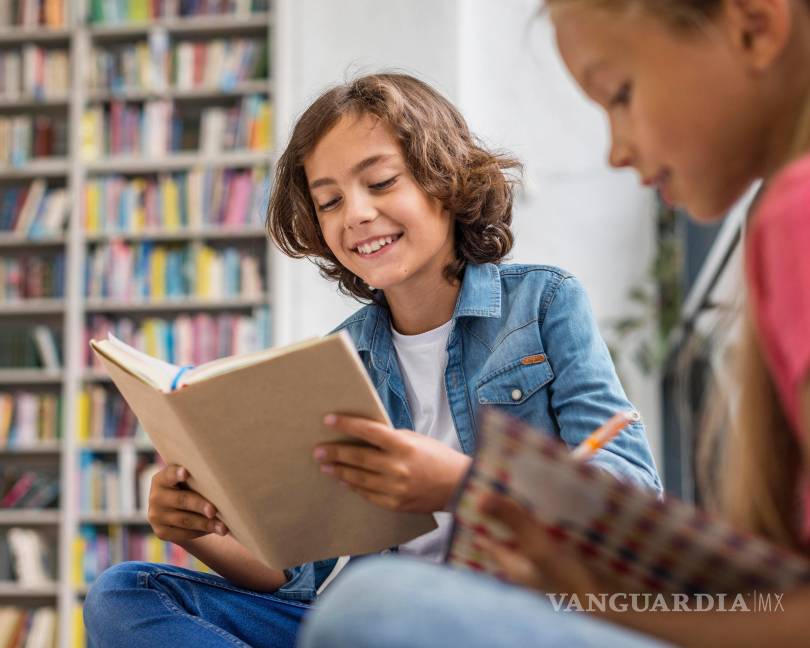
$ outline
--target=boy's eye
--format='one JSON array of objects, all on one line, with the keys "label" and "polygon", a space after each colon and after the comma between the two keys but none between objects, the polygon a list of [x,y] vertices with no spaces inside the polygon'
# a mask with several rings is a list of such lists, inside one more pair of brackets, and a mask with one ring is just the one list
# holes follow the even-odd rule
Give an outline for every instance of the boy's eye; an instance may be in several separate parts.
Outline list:
[{"label": "boy's eye", "polygon": [[339,196],[325,203],[317,205],[319,211],[327,211],[336,205],[340,200]]},{"label": "boy's eye", "polygon": [[610,100],[610,106],[623,106],[629,104],[632,87],[630,81],[624,83]]},{"label": "boy's eye", "polygon": [[369,185],[371,189],[376,190],[382,190],[387,188],[393,185],[396,181],[399,176],[394,176],[390,178],[381,182]]}]

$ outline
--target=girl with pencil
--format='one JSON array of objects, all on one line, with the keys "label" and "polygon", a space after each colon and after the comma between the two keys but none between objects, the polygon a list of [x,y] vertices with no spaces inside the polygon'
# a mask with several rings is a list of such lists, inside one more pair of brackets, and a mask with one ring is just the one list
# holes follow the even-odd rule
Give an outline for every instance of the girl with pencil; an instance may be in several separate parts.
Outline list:
[{"label": "girl with pencil", "polygon": [[[481,404],[495,404],[574,447],[617,411],[631,409],[594,321],[583,288],[570,273],[548,266],[502,264],[512,245],[511,221],[513,181],[508,175],[520,166],[514,158],[485,150],[470,133],[462,116],[445,98],[423,82],[401,73],[366,76],[324,92],[301,116],[278,163],[268,215],[268,232],[286,254],[315,259],[324,275],[365,305],[338,327],[350,334],[394,426],[334,413],[324,423],[369,444],[328,444],[313,449],[313,458],[326,473],[371,502],[393,510],[434,513],[439,529],[393,549],[427,563],[443,559],[449,538],[449,500],[469,465],[475,445],[476,414]],[[169,466],[154,478],[148,516],[156,535],[186,548],[223,577],[161,565],[127,562],[107,570],[91,588],[83,612],[92,646],[155,646],[171,642],[199,646],[293,646],[300,623],[321,591],[329,587],[346,561],[335,558],[281,572],[258,562],[221,524],[211,503],[183,487],[188,475],[182,466]],[[592,461],[611,472],[658,491],[660,485],[641,422],[636,419],[594,455]]]},{"label": "girl with pencil", "polygon": [[[644,184],[655,187],[665,201],[685,208],[697,221],[716,222],[757,178],[765,178],[765,190],[753,208],[746,240],[746,277],[749,299],[744,338],[739,345],[739,411],[724,446],[719,496],[720,512],[740,530],[755,533],[810,558],[810,246],[810,2],[806,0],[546,0],[562,57],[578,85],[608,114],[612,137],[610,165],[635,168]],[[511,500],[493,496],[484,509],[514,531],[514,546],[492,545],[491,551],[516,587],[488,579],[420,565],[393,565],[388,560],[359,566],[331,591],[303,635],[306,648],[344,645],[381,647],[459,645],[489,648],[514,645],[657,646],[666,643],[693,646],[806,646],[810,632],[810,586],[783,594],[781,611],[768,614],[601,612],[597,614],[555,614],[538,591],[586,594],[612,591]],[[371,582],[386,584],[369,592]]]}]

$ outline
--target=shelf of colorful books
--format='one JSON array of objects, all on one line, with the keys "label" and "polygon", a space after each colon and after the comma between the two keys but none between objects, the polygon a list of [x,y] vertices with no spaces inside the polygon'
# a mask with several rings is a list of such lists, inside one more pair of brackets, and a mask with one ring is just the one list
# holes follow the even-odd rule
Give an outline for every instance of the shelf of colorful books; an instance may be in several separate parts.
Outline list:
[{"label": "shelf of colorful books", "polygon": [[69,162],[67,158],[61,157],[50,157],[48,158],[34,158],[25,163],[18,166],[8,165],[0,165],[0,179],[20,179],[40,177],[54,177],[67,176],[69,172]]},{"label": "shelf of colorful books", "polygon": [[17,509],[0,509],[0,526],[10,526],[14,525],[29,526],[57,525],[61,522],[62,514],[60,510],[56,509],[37,509],[33,510]]},{"label": "shelf of colorful books", "polygon": [[[161,229],[157,230],[153,229],[133,232],[113,232],[86,234],[85,241],[89,243],[105,243],[112,240],[135,241],[158,241],[223,240],[227,241],[236,240],[259,240],[267,238],[267,234],[264,228],[252,226],[247,227],[196,229],[179,229],[175,230]],[[4,240],[0,237],[0,247]]]},{"label": "shelf of colorful books", "polygon": [[159,90],[126,89],[111,91],[89,91],[88,96],[88,102],[104,102],[117,100],[137,102],[153,99],[168,99],[178,101],[199,101],[220,100],[224,97],[237,97],[258,94],[269,94],[271,90],[270,82],[264,79],[241,82],[233,87],[222,86],[185,89],[171,88]]},{"label": "shelf of colorful books", "polygon": [[[50,28],[46,27],[34,28],[26,28],[6,26],[0,26],[0,44],[6,45],[39,43],[56,44],[67,44],[71,38],[71,30],[63,28]],[[9,0],[3,0],[4,3]]]},{"label": "shelf of colorful books", "polygon": [[5,316],[29,316],[63,314],[65,307],[65,301],[61,298],[30,298],[26,299],[19,299],[0,301],[0,317]]},{"label": "shelf of colorful books", "polygon": [[269,296],[263,295],[251,298],[241,298],[211,299],[191,298],[169,299],[150,301],[136,301],[93,299],[88,299],[85,304],[85,311],[89,313],[152,313],[181,311],[224,310],[242,310],[266,305],[269,301]]},{"label": "shelf of colorful books", "polygon": [[151,20],[147,22],[125,22],[113,24],[91,24],[88,31],[94,40],[119,40],[146,35],[153,31],[164,30],[172,35],[219,36],[235,34],[266,32],[271,21],[269,14],[263,11],[239,16],[229,15],[213,15],[182,17]]}]

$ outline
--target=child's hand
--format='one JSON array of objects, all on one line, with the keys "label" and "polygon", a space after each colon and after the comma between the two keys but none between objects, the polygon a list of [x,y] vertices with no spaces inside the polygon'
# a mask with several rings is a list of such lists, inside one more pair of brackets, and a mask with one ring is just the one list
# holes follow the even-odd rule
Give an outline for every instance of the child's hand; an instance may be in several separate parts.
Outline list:
[{"label": "child's hand", "polygon": [[215,518],[216,510],[213,505],[196,492],[187,488],[184,483],[190,475],[185,468],[175,465],[169,465],[158,472],[152,477],[147,518],[155,534],[162,540],[180,543],[212,533],[226,536],[227,530],[223,522]]},{"label": "child's hand", "polygon": [[565,544],[549,535],[546,527],[535,519],[533,515],[513,499],[502,495],[487,494],[479,505],[482,513],[499,521],[513,532],[513,541],[504,543],[485,538],[478,539],[482,550],[494,558],[509,581],[528,588],[554,593],[576,594],[584,601],[587,594],[612,593],[616,585],[603,582],[583,564],[582,560]]},{"label": "child's hand", "polygon": [[469,458],[438,441],[410,430],[392,428],[384,424],[363,418],[331,415],[324,418],[324,423],[335,430],[368,442],[374,447],[366,447],[342,443],[323,444],[315,448],[314,457],[320,464],[323,472],[331,475],[368,500],[382,507],[397,511],[430,513],[444,509],[470,463]]}]

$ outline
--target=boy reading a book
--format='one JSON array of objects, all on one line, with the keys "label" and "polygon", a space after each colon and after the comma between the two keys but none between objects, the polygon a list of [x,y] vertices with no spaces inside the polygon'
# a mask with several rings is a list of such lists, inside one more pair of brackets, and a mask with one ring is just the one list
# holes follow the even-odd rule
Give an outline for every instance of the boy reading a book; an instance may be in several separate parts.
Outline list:
[{"label": "boy reading a book", "polygon": [[[444,557],[449,531],[448,502],[466,470],[475,445],[475,420],[480,404],[494,404],[575,446],[616,411],[630,409],[579,282],[567,272],[547,266],[500,265],[511,246],[512,181],[505,175],[519,166],[513,158],[488,152],[473,138],[459,112],[431,87],[407,75],[385,74],[363,77],[325,92],[301,117],[278,164],[268,216],[268,232],[287,255],[313,258],[340,289],[367,304],[338,327],[349,332],[394,426],[334,413],[324,423],[367,444],[327,444],[312,449],[321,470],[373,503],[393,510],[434,513],[439,528],[394,549],[436,563]],[[223,527],[211,503],[183,487],[189,473],[182,466],[169,466],[154,478],[148,517],[158,537],[181,544],[224,578],[166,566],[134,563],[112,567],[92,588],[84,609],[89,638],[94,645],[154,646],[173,640],[196,645],[293,646],[300,621],[346,560],[327,560],[281,572],[259,562]],[[632,424],[593,459],[606,470],[656,490],[660,485],[641,423]]]}]

